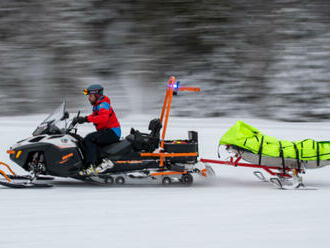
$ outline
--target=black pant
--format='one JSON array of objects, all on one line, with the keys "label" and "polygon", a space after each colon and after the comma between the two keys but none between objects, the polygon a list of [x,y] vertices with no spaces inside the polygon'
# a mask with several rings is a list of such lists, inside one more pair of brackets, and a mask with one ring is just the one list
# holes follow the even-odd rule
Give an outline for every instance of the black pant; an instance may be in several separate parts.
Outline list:
[{"label": "black pant", "polygon": [[87,135],[84,139],[82,143],[83,145],[83,151],[85,155],[85,163],[87,166],[92,165],[90,164],[97,165],[100,161],[100,153],[99,149],[104,146],[109,145],[115,143],[119,141],[119,138],[112,129],[107,129],[95,132],[94,132]]}]

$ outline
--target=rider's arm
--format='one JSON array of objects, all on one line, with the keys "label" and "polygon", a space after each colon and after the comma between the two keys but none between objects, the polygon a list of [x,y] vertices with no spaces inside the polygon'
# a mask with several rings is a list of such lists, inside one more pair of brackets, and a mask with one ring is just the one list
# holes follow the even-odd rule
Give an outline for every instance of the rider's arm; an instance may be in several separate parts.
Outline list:
[{"label": "rider's arm", "polygon": [[104,102],[97,107],[99,107],[98,114],[96,115],[92,114],[87,116],[88,123],[89,122],[93,122],[91,123],[97,124],[104,123],[108,121],[110,112],[110,105],[108,103]]}]

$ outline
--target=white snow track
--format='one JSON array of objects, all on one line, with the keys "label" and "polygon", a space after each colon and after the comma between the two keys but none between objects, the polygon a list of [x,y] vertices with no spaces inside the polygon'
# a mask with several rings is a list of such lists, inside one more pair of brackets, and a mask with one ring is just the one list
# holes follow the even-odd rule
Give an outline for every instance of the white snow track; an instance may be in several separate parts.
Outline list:
[{"label": "white snow track", "polygon": [[[36,189],[14,190],[0,186],[0,221],[0,247],[48,248],[67,247],[106,247],[113,248],[180,247],[195,248],[241,247],[248,248],[265,247],[269,248],[288,247],[327,247],[330,242],[329,230],[330,224],[330,167],[308,171],[304,176],[304,184],[320,190],[300,191],[278,190],[270,184],[258,181],[253,174],[254,169],[219,166],[213,166],[217,176],[211,183],[197,179],[192,187],[151,185],[96,186],[73,180],[57,179],[53,182],[56,187],[48,189]],[[237,119],[194,119],[172,118],[169,124],[167,138],[176,138],[185,137],[187,130],[198,130],[201,157],[216,159],[218,140]],[[325,140],[330,139],[330,126],[326,123],[284,123],[255,120],[245,120],[275,137],[292,140],[310,138]],[[0,118],[1,142],[0,161],[8,162],[18,173],[23,172],[10,161],[5,152],[9,146],[24,137],[28,137],[41,118],[37,116]],[[131,126],[143,131],[151,117],[147,116],[137,116],[122,120],[123,133],[127,134]],[[92,132],[92,126],[83,126],[82,133]]]}]

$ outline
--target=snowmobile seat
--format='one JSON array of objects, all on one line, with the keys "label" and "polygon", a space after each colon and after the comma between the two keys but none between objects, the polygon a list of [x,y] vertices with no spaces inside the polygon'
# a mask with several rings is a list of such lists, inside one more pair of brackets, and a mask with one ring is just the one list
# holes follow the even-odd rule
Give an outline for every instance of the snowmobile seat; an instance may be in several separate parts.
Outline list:
[{"label": "snowmobile seat", "polygon": [[125,154],[131,151],[132,149],[131,143],[126,139],[119,142],[106,146],[102,147],[102,152],[109,156],[114,155]]}]

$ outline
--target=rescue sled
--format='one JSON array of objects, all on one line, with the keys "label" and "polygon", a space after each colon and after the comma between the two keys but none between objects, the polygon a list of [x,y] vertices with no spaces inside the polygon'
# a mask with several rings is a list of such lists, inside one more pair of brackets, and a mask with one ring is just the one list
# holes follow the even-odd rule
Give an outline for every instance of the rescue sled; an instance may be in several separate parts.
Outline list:
[{"label": "rescue sled", "polygon": [[221,164],[238,167],[247,167],[260,169],[270,174],[271,178],[267,180],[263,173],[255,170],[254,175],[262,181],[269,181],[282,189],[289,188],[304,188],[301,175],[305,173],[306,170],[320,168],[330,164],[330,141],[316,141],[311,139],[307,139],[299,141],[294,141],[278,140],[277,138],[263,134],[257,129],[239,120],[223,135],[219,142],[219,159],[221,153],[228,153],[231,155],[225,160],[219,160],[201,159],[202,162],[209,163]]}]

